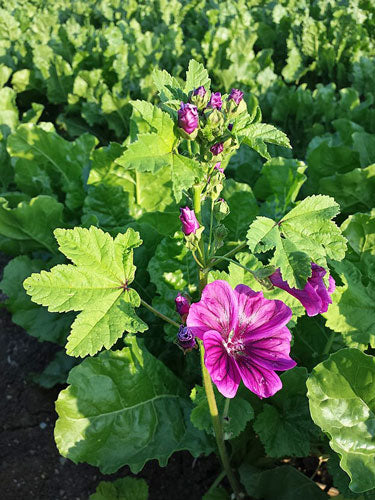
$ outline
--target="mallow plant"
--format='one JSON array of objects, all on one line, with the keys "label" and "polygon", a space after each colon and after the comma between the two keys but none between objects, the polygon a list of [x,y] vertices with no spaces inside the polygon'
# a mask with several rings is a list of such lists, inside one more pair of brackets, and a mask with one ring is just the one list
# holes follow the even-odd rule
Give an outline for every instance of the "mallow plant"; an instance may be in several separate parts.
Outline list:
[{"label": "mallow plant", "polygon": [[[244,147],[251,147],[267,160],[271,157],[267,144],[290,148],[286,135],[271,125],[262,123],[260,110],[255,99],[235,87],[224,93],[210,91],[210,79],[204,67],[192,59],[184,83],[157,69],[153,76],[161,98],[158,106],[142,101],[134,101],[130,138],[111,160],[118,177],[135,179],[145,171],[156,178],[167,172],[166,181],[180,209],[179,231],[162,239],[147,266],[152,288],[132,260],[142,248],[141,235],[132,225],[107,233],[87,218],[85,226],[53,231],[60,251],[68,261],[33,274],[24,281],[24,287],[34,302],[55,313],[73,311],[76,315],[65,347],[68,355],[85,359],[69,373],[68,387],[61,392],[57,401],[56,443],[61,454],[77,463],[85,461],[100,468],[103,473],[113,473],[126,464],[137,474],[149,459],[156,459],[164,466],[173,452],[186,449],[195,457],[217,451],[223,470],[204,498],[278,498],[281,478],[290,498],[297,498],[302,488],[310,499],[328,498],[313,481],[280,459],[314,455],[334,465],[330,468],[349,492],[363,492],[375,488],[373,392],[375,377],[375,364],[372,357],[355,348],[344,348],[333,332],[326,339],[321,317],[334,301],[335,281],[329,266],[345,257],[346,240],[333,220],[339,212],[339,205],[328,195],[315,195],[296,201],[296,194],[281,206],[269,204],[260,214],[250,187],[238,193],[234,181],[227,178],[227,163]],[[183,356],[184,370],[173,370],[173,364],[154,353],[148,335],[164,343],[170,356]],[[157,231],[162,223],[159,215],[149,219]],[[188,472],[188,481],[194,481],[193,473]],[[297,167],[289,175],[297,177]]]}]

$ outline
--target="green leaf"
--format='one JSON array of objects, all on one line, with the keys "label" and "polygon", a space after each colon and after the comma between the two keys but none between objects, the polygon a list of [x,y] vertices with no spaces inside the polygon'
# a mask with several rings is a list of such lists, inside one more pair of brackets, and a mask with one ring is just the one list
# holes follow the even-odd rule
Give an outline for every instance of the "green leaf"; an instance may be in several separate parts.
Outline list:
[{"label": "green leaf", "polygon": [[62,345],[64,345],[72,323],[75,317],[73,313],[66,314],[50,313],[44,308],[32,302],[30,298],[26,293],[22,285],[23,281],[29,276],[31,272],[39,272],[43,269],[49,269],[52,264],[39,260],[33,260],[26,256],[20,256],[11,260],[4,269],[3,278],[0,284],[1,291],[7,295],[7,299],[5,303],[7,308],[12,314],[12,321],[26,330],[28,334],[35,337],[39,340],[53,342]]},{"label": "green leaf", "polygon": [[209,90],[211,82],[207,71],[203,65],[192,58],[189,62],[188,70],[186,74],[186,83],[184,91],[187,94],[200,86],[204,86],[207,92]]},{"label": "green leaf", "polygon": [[[222,422],[225,439],[231,439],[237,437],[245,428],[247,423],[254,418],[254,412],[252,407],[249,402],[238,396],[230,401],[228,413],[228,418]],[[197,429],[202,430],[213,436],[215,436],[207,400],[203,387],[195,386],[190,396],[195,406],[191,413],[191,420],[193,424]],[[221,395],[215,388],[215,396],[218,408],[219,416],[223,414],[226,398]]]},{"label": "green leaf", "polygon": [[230,500],[230,496],[228,492],[223,488],[219,486],[208,492],[202,497],[202,500]]},{"label": "green leaf", "polygon": [[280,375],[284,387],[276,395],[268,399],[269,404],[264,404],[263,409],[257,416],[254,425],[254,429],[264,446],[268,456],[276,458],[287,456],[294,456],[301,457],[308,456],[310,451],[310,438],[314,438],[316,434],[316,428],[311,420],[306,395],[306,390],[307,370],[301,367],[297,367]]},{"label": "green leaf", "polygon": [[361,167],[365,167],[374,163],[375,163],[375,140],[374,135],[363,132],[354,132],[352,138],[353,136],[353,149],[359,153],[360,159]]},{"label": "green leaf", "polygon": [[245,134],[244,143],[259,153],[263,157],[269,160],[271,157],[267,149],[266,143],[269,143],[284,147],[291,148],[289,140],[285,133],[282,132],[272,125],[261,123],[249,124],[244,131],[241,131],[241,134]]},{"label": "green leaf", "polygon": [[332,176],[321,179],[319,186],[319,191],[333,196],[340,206],[342,211],[347,212],[351,212],[371,209],[374,205],[375,179],[375,164],[363,169],[355,168],[350,172],[342,174],[336,174]]},{"label": "green leaf", "polygon": [[301,187],[306,179],[304,172],[307,166],[302,162],[292,159],[280,158],[273,158],[264,164],[262,168],[261,175],[255,184],[254,189],[254,193],[257,198],[275,204],[276,214],[284,215],[286,209],[295,201]]},{"label": "green leaf", "polygon": [[[60,186],[66,197],[65,202],[68,208],[75,210],[82,206],[84,197],[83,180],[82,176],[84,167],[88,168],[90,153],[96,143],[96,138],[87,134],[82,136],[73,143],[66,141],[52,130],[45,130],[40,126],[29,123],[19,126],[15,132],[8,138],[8,151],[11,156],[23,159],[19,173],[16,162],[16,176],[21,188],[31,195],[34,195],[36,190],[45,185],[49,195],[51,186]],[[23,174],[27,169],[27,164],[33,173],[29,177],[30,187],[23,181]],[[45,176],[52,177],[50,182],[46,181]],[[33,179],[37,177],[35,185]]]},{"label": "green leaf", "polygon": [[375,259],[373,258],[371,267],[366,266],[363,272],[359,266],[347,259],[339,263],[334,263],[334,269],[339,276],[343,284],[342,286],[337,286],[332,298],[333,302],[324,316],[328,327],[342,335],[344,341],[347,345],[365,350],[370,345],[375,346],[375,304],[374,300],[375,288],[375,280],[373,279],[375,267]]},{"label": "green leaf", "polygon": [[127,464],[133,473],[138,473],[149,459],[157,459],[161,466],[165,466],[172,453],[181,450],[188,450],[195,456],[213,451],[211,445],[203,433],[196,430],[192,425],[189,417],[192,405],[187,398],[183,384],[167,369],[163,363],[138,346],[135,337],[129,337],[130,346],[120,351],[106,351],[93,358],[88,358],[70,372],[68,382],[70,386],[60,393],[56,406],[59,417],[56,424],[55,437],[58,448],[61,454],[77,463],[85,461],[100,468],[103,473],[112,473]]},{"label": "green leaf", "polygon": [[261,471],[244,463],[239,469],[242,484],[245,486],[247,493],[256,499],[263,500],[301,500],[302,497],[305,500],[328,500],[329,497],[310,479],[293,467],[288,465],[276,467],[272,469]]},{"label": "green leaf", "polygon": [[[155,284],[158,295],[153,300],[153,305],[158,309],[177,321],[181,320],[176,312],[174,301],[178,292],[186,291],[189,295],[193,295],[197,291],[198,275],[197,266],[190,252],[185,245],[184,237],[181,231],[175,233],[174,237],[165,237],[158,246],[154,256],[150,261],[148,267],[151,282]],[[173,341],[177,332],[173,330]]]},{"label": "green leaf", "polygon": [[133,110],[131,118],[132,123],[131,127],[132,135],[132,140],[134,140],[138,134],[150,133],[165,134],[165,133],[170,134],[173,130],[174,124],[169,115],[156,106],[146,101],[137,100],[131,102]]},{"label": "green leaf", "polygon": [[375,386],[375,359],[356,349],[343,349],[331,355],[329,359],[317,365],[310,375],[307,384],[311,415],[316,424],[329,436],[331,448],[341,456],[340,465],[349,475],[351,479],[350,487],[352,491],[359,493],[375,488],[375,448],[374,444],[375,428],[375,406],[374,402]]},{"label": "green leaf", "polygon": [[17,126],[19,122],[19,115],[16,103],[16,92],[9,87],[0,88],[0,131],[3,136],[6,137],[8,136],[10,132],[14,131]]},{"label": "green leaf", "polygon": [[222,192],[222,196],[228,204],[230,209],[229,215],[225,218],[224,223],[228,230],[228,239],[232,241],[243,241],[246,236],[246,232],[250,222],[254,219],[257,214],[258,210],[257,202],[250,187],[244,183],[239,183],[231,179],[227,179],[224,188]]},{"label": "green leaf", "polygon": [[152,74],[153,81],[159,92],[160,98],[162,102],[166,102],[172,100],[182,100],[186,101],[187,97],[177,80],[173,77],[166,71],[155,68]]},{"label": "green leaf", "polygon": [[114,482],[104,481],[100,482],[94,494],[90,495],[89,500],[148,500],[148,485],[144,479],[139,479],[127,476],[127,477],[118,479]]},{"label": "green leaf", "polygon": [[264,217],[259,216],[255,220],[250,226],[247,235],[247,242],[250,249],[253,253],[265,252],[275,247],[278,242],[278,233],[279,235],[277,224],[271,219]]},{"label": "green leaf", "polygon": [[127,287],[134,279],[133,249],[142,243],[137,232],[131,229],[127,230],[125,234],[118,234],[114,240],[110,235],[93,226],[89,229],[78,228],[71,230],[57,229],[55,234],[61,252],[76,265],[57,265],[49,272],[43,271],[39,274],[32,274],[24,283],[24,287],[34,302],[48,307],[50,312],[82,311],[73,323],[66,348],[69,355],[83,357],[87,355],[93,355],[103,347],[109,349],[122,335],[124,331],[131,332],[145,331],[148,327],[135,315],[134,308],[140,306],[140,299],[136,291]]},{"label": "green leaf", "polygon": [[309,255],[298,249],[300,248],[291,241],[280,237],[275,250],[273,262],[275,266],[280,268],[282,276],[282,278],[288,282],[290,286],[302,289],[306,283],[307,279],[311,276],[311,259]]},{"label": "green leaf", "polygon": [[57,227],[65,225],[62,219],[63,205],[59,203],[52,197],[40,195],[34,198],[28,202],[24,201],[20,202],[15,208],[10,208],[8,199],[4,197],[0,197],[0,234],[6,238],[11,240],[8,249],[7,253],[16,254],[30,252],[36,250],[47,250],[52,253],[57,253],[57,248],[56,243],[53,237],[53,230]]},{"label": "green leaf", "polygon": [[347,238],[349,250],[347,258],[356,263],[363,272],[367,272],[369,267],[371,267],[375,261],[375,209],[369,214],[364,214],[358,213],[348,217],[341,227],[344,236]]},{"label": "green leaf", "polygon": [[53,359],[41,373],[33,374],[32,378],[33,382],[34,382],[45,388],[49,389],[53,387],[58,384],[65,384],[67,380],[68,375],[70,371],[77,363],[76,359],[66,355],[65,351],[58,351]]}]

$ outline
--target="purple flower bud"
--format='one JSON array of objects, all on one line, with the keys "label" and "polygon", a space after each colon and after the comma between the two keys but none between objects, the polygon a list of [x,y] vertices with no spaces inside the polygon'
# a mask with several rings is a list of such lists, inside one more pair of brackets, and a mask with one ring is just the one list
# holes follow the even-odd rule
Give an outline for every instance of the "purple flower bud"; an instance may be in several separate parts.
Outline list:
[{"label": "purple flower bud", "polygon": [[182,223],[182,230],[186,236],[191,234],[191,233],[195,234],[197,229],[200,227],[198,220],[196,218],[194,210],[189,209],[188,207],[183,207],[185,208],[180,208],[180,215],[179,217]]},{"label": "purple flower bud", "polygon": [[188,313],[190,308],[190,303],[189,299],[180,293],[179,292],[176,298],[175,297],[175,302],[176,310],[183,320],[184,318]]},{"label": "purple flower bud", "polygon": [[223,148],[223,143],[215,143],[210,149],[211,153],[214,155],[218,155],[223,152],[224,146]]},{"label": "purple flower bud", "polygon": [[193,94],[194,95],[196,96],[197,95],[202,97],[205,96],[206,92],[206,90],[204,86],[199,86],[198,88],[194,89]]},{"label": "purple flower bud", "polygon": [[216,92],[216,93],[211,94],[211,97],[209,102],[207,107],[216,108],[221,111],[222,105],[221,93],[220,92]]},{"label": "purple flower bud", "polygon": [[243,92],[238,89],[232,88],[231,92],[229,96],[228,100],[234,100],[237,105],[239,104],[243,97]]},{"label": "purple flower bud", "polygon": [[177,342],[180,347],[185,351],[190,350],[196,347],[196,342],[194,334],[193,334],[191,329],[183,325],[181,325],[179,329],[179,331],[177,335]]},{"label": "purple flower bud", "polygon": [[231,131],[232,131],[233,127],[233,125],[231,122],[228,126],[228,130]]},{"label": "purple flower bud", "polygon": [[221,167],[221,162],[217,162],[214,167],[214,169],[220,171],[218,172],[224,173],[224,169],[222,168]]},{"label": "purple flower bud", "polygon": [[198,128],[198,111],[196,106],[189,103],[185,104],[186,103],[181,102],[181,106],[178,112],[178,123],[179,127],[183,129],[186,133],[190,134]]}]

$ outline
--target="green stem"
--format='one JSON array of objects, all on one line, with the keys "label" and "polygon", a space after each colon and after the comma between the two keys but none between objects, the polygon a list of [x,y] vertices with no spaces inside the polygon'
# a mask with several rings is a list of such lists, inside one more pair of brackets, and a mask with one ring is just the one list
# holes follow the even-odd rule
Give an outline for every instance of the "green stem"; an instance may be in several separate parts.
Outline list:
[{"label": "green stem", "polygon": [[208,490],[206,494],[207,495],[212,492],[215,488],[217,488],[226,475],[226,472],[224,471],[222,471],[215,480],[212,484]]},{"label": "green stem", "polygon": [[330,351],[334,340],[336,335],[336,331],[335,333],[333,330],[330,336],[327,341],[327,342],[325,346],[322,354],[324,355],[328,355]]},{"label": "green stem", "polygon": [[191,158],[193,156],[192,152],[191,141],[189,140],[187,140],[188,151]]},{"label": "green stem", "polygon": [[[201,207],[201,197],[202,189],[203,189],[201,185],[194,185],[193,188],[194,191],[193,198],[194,211],[198,221],[202,226]],[[202,259],[202,263],[204,267],[205,265],[205,250],[204,246],[203,233],[199,242],[199,252]]]},{"label": "green stem", "polygon": [[141,300],[141,304],[150,311],[154,314],[162,319],[167,322],[178,328],[180,327],[180,324],[171,319],[160,312],[158,311],[142,299]]},{"label": "green stem", "polygon": [[246,242],[243,242],[222,256],[217,256],[214,260],[210,262],[207,268],[208,270],[222,260],[224,260],[229,257],[230,257],[235,254],[246,246]]},{"label": "green stem", "polygon": [[205,390],[209,408],[217,444],[218,449],[222,464],[230,484],[237,500],[241,499],[241,488],[231,468],[225,445],[223,432],[214,393],[211,378],[204,364],[204,349],[203,342],[199,340],[199,344],[201,356],[201,361],[203,380]]},{"label": "green stem", "polygon": [[233,263],[239,267],[243,268],[246,271],[254,275],[254,273],[253,271],[249,269],[245,266],[239,263],[239,262],[229,258],[222,256],[214,256],[214,258],[216,257],[220,257],[221,260],[229,261],[229,262]]},{"label": "green stem", "polygon": [[208,252],[208,257],[210,257],[210,253],[212,237],[213,220],[214,206],[214,201],[215,200],[211,199],[211,208],[210,221],[209,240],[207,254]]},{"label": "green stem", "polygon": [[140,188],[140,180],[139,173],[136,169],[135,175],[136,191],[136,202],[139,206],[141,197]]},{"label": "green stem", "polygon": [[226,397],[225,404],[222,417],[223,419],[223,420],[227,418],[228,417],[229,407],[231,399]]}]

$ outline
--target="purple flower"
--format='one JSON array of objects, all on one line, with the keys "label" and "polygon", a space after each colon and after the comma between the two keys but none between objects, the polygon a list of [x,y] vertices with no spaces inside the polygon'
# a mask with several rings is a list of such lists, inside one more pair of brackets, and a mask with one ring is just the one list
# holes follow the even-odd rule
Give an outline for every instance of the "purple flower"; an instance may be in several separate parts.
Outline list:
[{"label": "purple flower", "polygon": [[182,223],[182,229],[185,235],[190,235],[188,234],[194,233],[194,235],[196,231],[200,226],[195,214],[194,210],[189,209],[188,207],[183,207],[185,208],[180,208],[180,215],[179,217]]},{"label": "purple flower", "polygon": [[277,269],[269,278],[273,285],[286,291],[299,300],[305,308],[308,316],[314,316],[326,312],[329,306],[332,302],[331,295],[335,289],[335,280],[330,275],[328,290],[322,278],[326,275],[326,270],[322,267],[314,263],[311,263],[312,275],[308,280],[304,288],[302,289],[291,288],[286,281],[283,280],[281,274],[280,269]]},{"label": "purple flower", "polygon": [[177,335],[177,342],[180,347],[185,351],[190,350],[196,347],[196,342],[195,337],[191,330],[183,325],[181,325],[179,329],[179,331]]},{"label": "purple flower", "polygon": [[182,102],[180,108],[178,111],[178,123],[179,127],[183,129],[186,133],[190,134],[198,128],[198,111],[196,106],[189,103],[186,104]]},{"label": "purple flower", "polygon": [[221,153],[222,153],[223,149],[224,149],[223,144],[224,143],[215,143],[210,149],[210,150],[213,155],[217,155]]},{"label": "purple flower", "polygon": [[233,127],[233,124],[230,123],[228,126],[228,130],[231,131],[232,131]]},{"label": "purple flower", "polygon": [[226,397],[233,398],[242,379],[245,386],[261,398],[271,396],[281,389],[282,383],[275,370],[282,371],[293,368],[296,364],[289,356],[291,335],[286,325],[292,316],[292,310],[281,301],[264,299],[262,292],[256,292],[244,285],[239,285],[233,290],[227,282],[218,280],[207,285],[204,289],[200,301],[191,305],[187,321],[187,325],[195,336],[203,340],[205,351],[204,362],[211,377],[220,392]]},{"label": "purple flower", "polygon": [[208,107],[220,109],[221,111],[222,105],[221,93],[219,92],[215,92],[217,93],[212,93],[211,96],[209,103],[208,102]]},{"label": "purple flower", "polygon": [[220,171],[218,172],[224,173],[224,169],[222,168],[221,167],[221,162],[217,162],[214,167],[214,169]]},{"label": "purple flower", "polygon": [[190,303],[189,299],[180,293],[179,292],[176,298],[175,297],[175,302],[176,310],[178,313],[182,318],[188,314],[190,307]]},{"label": "purple flower", "polygon": [[199,86],[198,88],[194,89],[193,94],[194,95],[196,96],[197,95],[202,97],[205,96],[206,92],[206,90],[204,86]]},{"label": "purple flower", "polygon": [[243,97],[243,92],[238,89],[232,88],[231,92],[229,96],[228,100],[234,100],[237,105],[239,104]]}]

